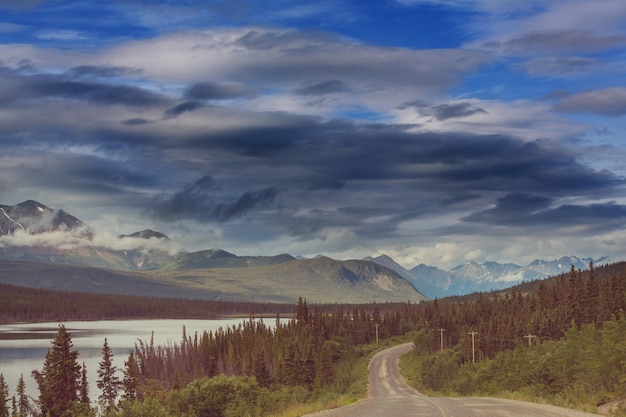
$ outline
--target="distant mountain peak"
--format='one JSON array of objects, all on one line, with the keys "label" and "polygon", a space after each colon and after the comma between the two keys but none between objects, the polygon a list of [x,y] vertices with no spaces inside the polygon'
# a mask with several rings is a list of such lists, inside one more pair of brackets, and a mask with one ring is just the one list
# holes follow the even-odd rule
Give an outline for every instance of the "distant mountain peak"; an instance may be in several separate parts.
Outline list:
[{"label": "distant mountain peak", "polygon": [[129,235],[121,235],[118,237],[123,238],[128,238],[126,237],[137,238],[148,239],[155,238],[160,239],[169,240],[169,237],[161,232],[155,231],[151,229],[147,229],[133,233]]},{"label": "distant mountain peak", "polygon": [[20,231],[24,231],[30,234],[37,234],[60,230],[73,230],[81,228],[88,229],[86,225],[77,218],[69,214],[62,210],[54,210],[34,200],[27,200],[13,206],[5,205],[0,205],[0,235],[10,235]]}]

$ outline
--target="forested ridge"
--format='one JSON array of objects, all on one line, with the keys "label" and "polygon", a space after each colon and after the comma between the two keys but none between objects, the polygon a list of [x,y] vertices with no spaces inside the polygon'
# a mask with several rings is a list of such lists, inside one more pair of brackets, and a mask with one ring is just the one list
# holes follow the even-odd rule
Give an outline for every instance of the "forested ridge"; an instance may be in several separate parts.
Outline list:
[{"label": "forested ridge", "polygon": [[[622,263],[595,269],[592,264],[589,271],[572,270],[567,274],[541,281],[523,284],[506,291],[436,301],[423,305],[424,325],[414,336],[416,350],[404,359],[404,373],[417,388],[426,392],[465,395],[501,395],[553,403],[597,412],[598,406],[613,402],[617,405],[626,398],[626,267]],[[623,415],[625,411],[614,411],[616,415]]]},{"label": "forested ridge", "polygon": [[84,320],[128,319],[191,318],[199,318],[208,319],[236,315],[245,317],[251,314],[272,316],[277,313],[293,313],[294,304],[259,303],[230,301],[211,301],[110,294],[100,294],[80,292],[30,288],[0,283],[0,323],[32,322]]},{"label": "forested ridge", "polygon": [[[408,356],[403,369],[420,388],[462,394],[476,393],[499,394],[503,391],[520,391],[557,402],[573,396],[581,397],[576,406],[587,406],[622,398],[626,395],[626,339],[626,271],[621,263],[584,272],[573,270],[559,277],[515,287],[510,290],[438,300],[418,304],[351,306],[309,306],[303,298],[292,309],[287,323],[279,321],[282,313],[277,313],[274,328],[252,318],[238,326],[215,331],[183,335],[179,343],[156,347],[151,341],[140,341],[129,357],[105,362],[106,350],[103,346],[103,363],[116,364],[123,370],[123,378],[108,382],[120,390],[106,398],[101,395],[87,400],[82,370],[76,358],[63,362],[47,356],[39,376],[41,396],[36,402],[28,402],[28,413],[20,414],[20,395],[16,393],[13,409],[6,388],[6,415],[95,416],[261,416],[278,415],[300,403],[322,401],[346,394],[354,396],[354,366],[366,359],[366,346],[395,336],[410,335],[416,343],[415,356]],[[69,366],[73,388],[69,394],[51,395],[60,368]],[[63,401],[65,413],[54,412],[57,401]],[[110,375],[103,364],[97,375]]]}]

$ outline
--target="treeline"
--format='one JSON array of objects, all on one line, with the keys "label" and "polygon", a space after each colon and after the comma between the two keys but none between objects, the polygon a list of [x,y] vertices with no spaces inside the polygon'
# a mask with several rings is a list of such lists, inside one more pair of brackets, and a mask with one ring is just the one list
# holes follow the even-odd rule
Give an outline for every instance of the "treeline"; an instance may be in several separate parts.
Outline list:
[{"label": "treeline", "polygon": [[[278,313],[283,314],[292,314],[296,303],[263,303],[239,301],[219,301],[182,299],[110,294],[103,294],[31,288],[0,283],[0,324],[23,322],[67,321],[121,319],[157,319],[196,318],[209,319],[230,316],[273,316]],[[377,308],[382,312],[395,311],[400,304],[394,303],[379,304],[359,305],[369,311]],[[331,312],[339,305],[319,305],[319,309],[324,312]],[[355,304],[343,304],[342,308],[351,309]]]},{"label": "treeline", "polygon": [[[573,323],[579,328],[582,324],[591,323],[601,329],[607,320],[621,317],[626,309],[626,272],[623,265],[599,268],[599,273],[591,263],[590,270],[583,272],[572,268],[570,272],[547,280],[526,284],[504,291],[438,300],[417,306],[429,343],[420,348],[432,354],[441,349],[442,341],[444,348],[460,346],[462,354],[461,361],[491,357],[502,351],[515,348],[518,344],[526,342],[530,339],[534,341],[560,339]],[[471,332],[477,333],[473,352],[471,346]],[[612,274],[607,274],[606,270],[613,270]],[[531,284],[535,290],[527,289]]]},{"label": "treeline", "polygon": [[346,312],[341,306],[331,313],[324,313],[315,305],[311,311],[306,302],[300,299],[291,319],[285,322],[277,314],[275,326],[270,326],[252,317],[240,325],[201,334],[187,335],[184,330],[181,342],[157,347],[152,341],[139,342],[124,362],[123,377],[118,376],[112,353],[105,340],[98,375],[98,388],[102,391],[95,402],[89,395],[85,367],[79,364],[79,353],[72,349],[71,336],[62,324],[41,369],[33,371],[41,395],[35,402],[28,401],[24,408],[20,408],[20,393],[9,399],[7,387],[0,387],[0,417],[21,417],[168,416],[268,416],[296,403],[345,392],[351,384],[352,366],[362,355],[359,345],[394,335],[404,334],[413,328],[409,320],[411,304],[392,312],[381,313],[377,306],[370,311],[356,307]]},{"label": "treeline", "polygon": [[[201,334],[184,335],[181,343],[167,346],[154,346],[152,342],[139,343],[134,352],[135,360],[138,364],[139,397],[146,387],[153,387],[156,380],[161,387],[169,389],[180,387],[199,377],[211,377],[219,374],[229,376],[253,376],[261,386],[268,387],[274,385],[301,386],[311,393],[332,383],[337,375],[336,366],[340,359],[357,346],[375,341],[377,331],[380,339],[404,334],[415,328],[408,319],[408,315],[398,312],[381,314],[376,307],[371,314],[367,310],[356,307],[349,311],[339,308],[331,313],[324,313],[316,306],[310,312],[306,302],[300,299],[293,319],[285,323],[277,316],[273,328],[260,321],[251,319],[240,325]],[[406,305],[405,312],[410,311],[410,305]]]},{"label": "treeline", "polygon": [[293,313],[294,304],[253,303],[249,302],[195,300],[124,295],[86,293],[21,287],[7,284],[0,284],[0,323],[59,321],[118,319],[201,318],[218,318],[231,315],[267,315],[272,316],[277,313]]},{"label": "treeline", "polygon": [[572,270],[568,273],[545,281],[525,284],[505,292],[473,295],[470,301],[461,298],[436,301],[422,306],[425,322],[414,338],[416,350],[405,359],[404,368],[407,375],[419,389],[433,392],[454,393],[464,395],[492,395],[515,392],[527,399],[541,399],[567,406],[587,407],[594,410],[598,404],[625,397],[626,392],[626,275],[623,264],[597,269],[592,264],[589,271]]}]

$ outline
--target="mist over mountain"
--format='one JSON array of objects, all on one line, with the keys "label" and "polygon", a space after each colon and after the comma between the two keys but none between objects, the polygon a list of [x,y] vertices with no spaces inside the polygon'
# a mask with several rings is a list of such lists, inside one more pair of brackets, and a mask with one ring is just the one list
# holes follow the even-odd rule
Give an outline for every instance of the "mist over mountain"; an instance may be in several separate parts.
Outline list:
[{"label": "mist over mountain", "polygon": [[[303,261],[312,261],[286,254],[271,256],[239,256],[217,248],[197,251],[189,253],[163,233],[150,229],[141,230],[127,235],[112,236],[96,233],[79,219],[62,210],[52,209],[34,200],[28,200],[14,206],[0,205],[0,259],[88,266],[123,271],[151,270],[174,271],[273,267],[296,261],[311,267],[318,264]],[[368,256],[364,261],[383,266],[411,284],[416,291],[429,297],[434,298],[500,289],[524,282],[568,272],[571,267],[582,270],[588,269],[590,262],[600,265],[623,260],[604,257],[596,259],[567,256],[551,260],[537,259],[526,266],[512,263],[485,262],[481,264],[470,262],[459,265],[447,271],[433,266],[420,264],[408,270],[386,254],[373,258]],[[354,271],[348,273],[344,263],[343,268],[327,268],[325,273],[341,280],[354,275]],[[383,273],[359,266],[363,280],[375,280]],[[315,273],[296,268],[297,273],[311,277]],[[320,255],[314,259],[329,259]]]},{"label": "mist over mountain", "polygon": [[13,206],[0,205],[0,259],[81,265],[118,270],[138,270],[157,269],[162,265],[171,261],[183,250],[175,243],[171,242],[167,236],[159,232],[147,229],[127,235],[114,236],[103,233],[96,233],[79,219],[62,210],[52,209],[34,200],[28,200]]}]

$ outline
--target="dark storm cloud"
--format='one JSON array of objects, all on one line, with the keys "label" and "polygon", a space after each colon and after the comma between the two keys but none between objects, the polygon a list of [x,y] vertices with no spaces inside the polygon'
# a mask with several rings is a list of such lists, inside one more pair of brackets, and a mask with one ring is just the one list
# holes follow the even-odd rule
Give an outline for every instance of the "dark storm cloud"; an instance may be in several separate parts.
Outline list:
[{"label": "dark storm cloud", "polygon": [[549,198],[530,194],[512,193],[497,200],[495,207],[470,214],[462,219],[467,222],[471,222],[502,226],[527,227],[550,227],[589,226],[609,228],[626,225],[626,206],[613,203],[599,203],[584,205],[573,205],[569,204],[553,206],[554,201]]},{"label": "dark storm cloud", "polygon": [[575,76],[588,74],[601,69],[604,65],[602,61],[594,58],[576,56],[572,57],[560,56],[552,56],[548,57],[540,57],[531,59],[519,66],[530,75],[546,75],[569,76]]},{"label": "dark storm cloud", "polygon": [[521,36],[503,42],[499,41],[490,41],[482,45],[490,49],[494,49],[501,50],[507,53],[520,54],[533,54],[549,52],[557,52],[561,53],[565,51],[590,52],[608,50],[622,47],[626,45],[626,37],[619,35],[612,35],[604,36],[588,31],[569,29],[564,30],[550,30],[527,33]]},{"label": "dark storm cloud", "polygon": [[248,86],[242,84],[234,83],[199,82],[191,85],[184,91],[184,97],[191,100],[227,100],[241,98],[250,98],[256,96],[256,90]]},{"label": "dark storm cloud", "polygon": [[171,221],[183,219],[190,219],[205,223],[213,222],[220,223],[225,223],[237,218],[241,217],[258,209],[272,205],[278,191],[276,187],[271,187],[245,192],[236,200],[231,202],[221,202],[218,188],[214,179],[207,175],[188,185],[181,191],[172,196],[156,199],[148,210],[151,215],[160,220]]},{"label": "dark storm cloud", "polygon": [[558,100],[555,106],[556,110],[567,112],[585,112],[608,116],[620,116],[626,114],[626,88],[622,87],[615,87],[611,88],[584,92],[569,95],[565,94]]},{"label": "dark storm cloud", "polygon": [[166,110],[164,113],[164,119],[168,119],[175,118],[182,114],[187,112],[191,112],[200,108],[205,107],[203,103],[195,101],[186,101]]},{"label": "dark storm cloud", "polygon": [[448,104],[446,103],[432,107],[434,115],[437,120],[441,121],[453,118],[458,118],[467,117],[477,113],[487,113],[484,109],[475,107],[471,103],[465,102],[458,103]]},{"label": "dark storm cloud", "polygon": [[69,81],[45,77],[36,80],[26,88],[35,97],[64,98],[89,101],[96,104],[109,105],[121,104],[130,106],[147,107],[161,105],[167,101],[161,96],[143,89],[135,87],[123,85],[111,85],[99,83],[90,83],[75,81]]},{"label": "dark storm cloud", "polygon": [[67,76],[71,78],[91,77],[100,78],[110,78],[141,74],[140,70],[125,67],[115,66],[103,66],[85,65],[81,65],[69,69],[66,73]]},{"label": "dark storm cloud", "polygon": [[330,80],[312,85],[295,90],[295,94],[299,95],[308,96],[312,96],[325,95],[329,94],[347,92],[351,91],[350,87],[346,83],[336,80]]},{"label": "dark storm cloud", "polygon": [[146,119],[142,118],[130,118],[132,119],[127,119],[122,121],[121,123],[125,125],[132,126],[142,125],[150,123],[150,121]]},{"label": "dark storm cloud", "polygon": [[403,110],[409,108],[415,108],[422,116],[433,116],[436,120],[443,121],[454,118],[463,118],[479,113],[486,114],[487,111],[468,102],[445,103],[437,105],[431,105],[421,100],[415,100],[417,101],[406,102],[396,108]]},{"label": "dark storm cloud", "polygon": [[0,85],[7,84],[0,92],[0,103],[9,103],[21,100],[59,99],[78,100],[100,105],[124,105],[136,107],[152,107],[167,104],[168,100],[163,96],[138,87],[123,85],[116,85],[97,82],[88,82],[57,75],[38,75],[26,76],[10,75],[5,77],[0,77]]},{"label": "dark storm cloud", "polygon": [[340,121],[325,122],[311,117],[272,115],[257,127],[237,129],[224,132],[207,132],[200,135],[180,136],[191,154],[220,151],[226,165],[230,162],[227,155],[247,157],[248,169],[264,171],[261,167],[281,168],[290,175],[279,180],[270,179],[265,183],[295,182],[308,189],[341,189],[352,181],[412,180],[417,185],[455,193],[472,193],[480,191],[506,191],[514,189],[524,192],[535,190],[560,196],[572,193],[587,193],[615,187],[623,184],[623,180],[608,172],[594,170],[578,162],[577,155],[548,142],[538,141],[527,142],[503,135],[484,135],[452,133],[407,133],[402,126],[366,125]]},{"label": "dark storm cloud", "polygon": [[[135,162],[131,164],[124,160],[119,160],[58,150],[50,151],[30,149],[28,159],[18,166],[12,169],[11,175],[16,175],[15,187],[30,187],[32,183],[44,190],[60,195],[80,195],[93,200],[102,201],[101,205],[143,207],[145,203],[141,193],[159,186],[158,176],[147,167]],[[5,148],[5,154],[12,155],[17,151]]]}]

